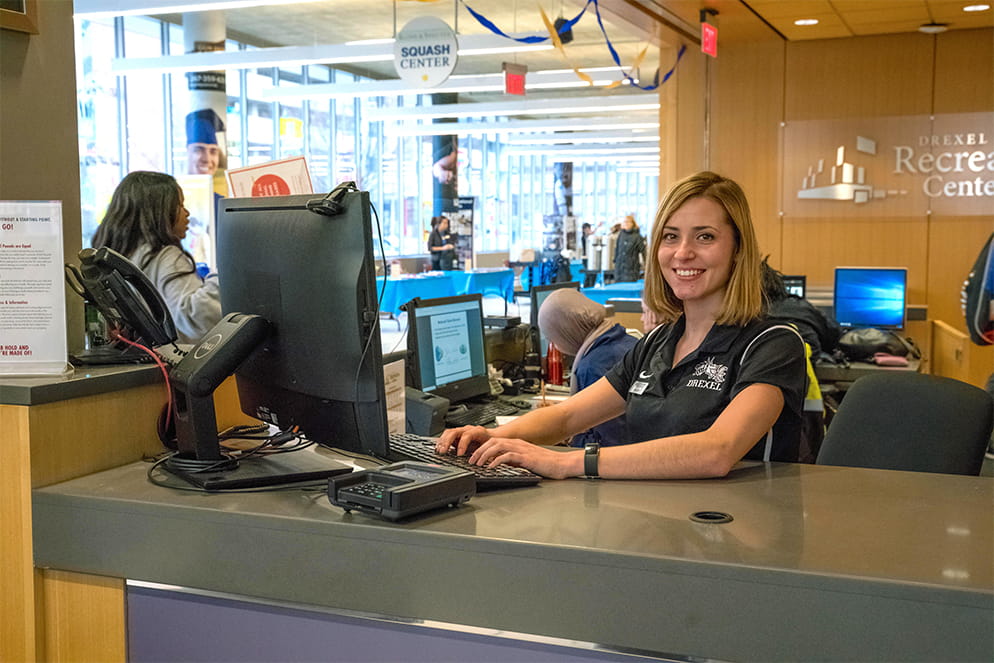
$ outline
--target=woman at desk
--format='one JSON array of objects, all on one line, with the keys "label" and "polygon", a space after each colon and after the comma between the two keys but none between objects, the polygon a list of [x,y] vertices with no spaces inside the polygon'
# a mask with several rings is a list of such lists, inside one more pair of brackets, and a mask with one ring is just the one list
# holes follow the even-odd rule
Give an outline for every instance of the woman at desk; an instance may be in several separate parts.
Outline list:
[{"label": "woman at desk", "polygon": [[181,245],[189,224],[189,212],[185,209],[182,189],[172,176],[159,172],[135,171],[127,175],[116,188],[105,215],[91,241],[94,248],[106,246],[130,259],[147,275],[162,296],[172,316],[181,343],[195,343],[221,319],[220,291],[216,275],[202,279],[197,273],[194,259]]},{"label": "woman at desk", "polygon": [[454,257],[454,245],[452,237],[449,231],[449,220],[443,216],[432,218],[432,230],[429,237],[428,244],[431,260],[432,270],[452,270]]},{"label": "woman at desk", "polygon": [[[760,255],[745,195],[735,181],[703,171],[675,184],[657,211],[647,268],[645,298],[651,308],[662,316],[665,323],[644,338],[604,378],[561,403],[537,410],[497,428],[466,427],[444,431],[435,448],[439,452],[470,453],[470,462],[482,465],[506,464],[526,467],[547,477],[596,476],[607,478],[700,478],[725,476],[740,459],[797,461],[806,380],[804,343],[793,328],[765,319],[760,272]],[[628,421],[628,444],[600,449],[595,443],[575,452],[561,452],[540,446],[551,444],[624,413]]]},{"label": "woman at desk", "polygon": [[[591,300],[576,290],[568,288],[552,291],[541,305],[538,315],[538,323],[543,335],[564,353],[574,357],[569,390],[573,395],[593,384],[607,373],[637,342],[635,338],[627,333],[624,327],[607,318],[605,307]],[[594,442],[602,446],[610,446],[625,443],[625,421],[623,415],[593,427],[589,430],[574,435],[570,441],[570,446],[583,448],[587,443]]]}]

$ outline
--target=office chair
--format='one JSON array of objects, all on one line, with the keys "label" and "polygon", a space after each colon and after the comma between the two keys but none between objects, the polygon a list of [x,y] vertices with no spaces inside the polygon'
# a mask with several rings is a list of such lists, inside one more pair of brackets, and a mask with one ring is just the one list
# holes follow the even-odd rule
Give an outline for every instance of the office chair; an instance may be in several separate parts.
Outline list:
[{"label": "office chair", "polygon": [[970,475],[979,475],[994,422],[994,402],[985,391],[963,382],[947,378],[902,371],[862,377],[855,382],[845,395],[829,427],[817,458],[816,464]]}]

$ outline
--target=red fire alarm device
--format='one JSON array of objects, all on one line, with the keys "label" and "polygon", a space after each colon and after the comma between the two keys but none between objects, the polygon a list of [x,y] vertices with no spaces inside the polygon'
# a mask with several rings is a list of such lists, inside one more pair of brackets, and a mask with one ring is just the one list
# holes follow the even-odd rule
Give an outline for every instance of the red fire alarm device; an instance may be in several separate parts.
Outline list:
[{"label": "red fire alarm device", "polygon": [[503,66],[505,89],[505,94],[521,95],[525,95],[525,80],[528,66],[505,62],[504,61]]}]

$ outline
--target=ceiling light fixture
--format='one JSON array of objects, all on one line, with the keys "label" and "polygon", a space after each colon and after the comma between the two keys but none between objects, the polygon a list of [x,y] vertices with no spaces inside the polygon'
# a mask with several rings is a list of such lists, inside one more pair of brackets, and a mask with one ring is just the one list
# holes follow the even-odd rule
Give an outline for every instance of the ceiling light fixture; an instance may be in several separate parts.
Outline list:
[{"label": "ceiling light fixture", "polygon": [[942,33],[948,30],[948,26],[944,23],[931,22],[929,23],[923,24],[917,29],[921,32],[928,34],[937,34]]},{"label": "ceiling light fixture", "polygon": [[320,0],[179,0],[171,2],[167,0],[74,0],[74,16],[91,19],[124,16],[149,15],[238,9],[269,5],[292,4],[307,2],[316,2]]},{"label": "ceiling light fixture", "polygon": [[543,145],[566,144],[598,144],[622,142],[626,143],[649,142],[659,142],[658,132],[646,132],[642,133],[634,131],[613,130],[607,131],[561,132],[529,135],[528,137],[510,138],[503,142],[507,145]]},{"label": "ceiling light fixture", "polygon": [[[352,43],[265,48],[234,51],[198,52],[177,55],[139,58],[116,58],[112,60],[111,71],[116,74],[149,73],[180,73],[192,71],[212,71],[249,69],[263,67],[284,67],[314,64],[345,64],[369,62],[388,62],[394,60],[393,41],[366,40]],[[523,52],[552,49],[552,45],[515,43],[509,46],[506,38],[490,34],[460,35],[458,55],[469,56],[493,53]]]},{"label": "ceiling light fixture", "polygon": [[991,5],[987,4],[976,4],[964,6],[962,10],[965,12],[977,12],[986,11],[990,9]]},{"label": "ceiling light fixture", "polygon": [[817,25],[820,21],[817,19],[798,19],[794,21],[794,25],[799,26],[810,26]]},{"label": "ceiling light fixture", "polygon": [[[460,93],[503,92],[505,88],[504,75],[500,73],[473,75],[454,75],[440,85],[430,88],[416,88],[401,79],[369,80],[351,83],[325,83],[283,87],[273,87],[262,90],[263,97],[271,100],[375,97],[423,94],[441,92]],[[594,79],[592,84],[578,78],[573,71],[549,75],[539,72],[528,73],[526,90],[593,87],[604,87],[616,81],[608,78]]]},{"label": "ceiling light fixture", "polygon": [[536,99],[483,103],[462,103],[402,108],[390,108],[372,109],[366,114],[371,121],[404,120],[431,120],[443,118],[513,116],[517,115],[537,115],[576,114],[649,110],[658,110],[660,106],[658,99],[655,95],[636,94],[632,95],[604,96],[577,98]]},{"label": "ceiling light fixture", "polygon": [[554,131],[631,130],[658,130],[659,124],[658,120],[647,114],[632,113],[623,120],[613,117],[564,118],[549,120],[462,121],[453,123],[421,124],[384,124],[384,132],[391,136],[421,136],[450,135],[467,136],[529,134]]}]

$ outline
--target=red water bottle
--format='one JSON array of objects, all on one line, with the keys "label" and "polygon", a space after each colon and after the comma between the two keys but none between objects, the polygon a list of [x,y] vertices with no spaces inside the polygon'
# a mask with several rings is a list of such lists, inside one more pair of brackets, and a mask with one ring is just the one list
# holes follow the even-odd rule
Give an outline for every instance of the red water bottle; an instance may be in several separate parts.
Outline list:
[{"label": "red water bottle", "polygon": [[563,374],[562,357],[560,352],[556,346],[551,341],[548,343],[547,360],[547,374],[546,378],[549,383],[557,385],[561,385],[563,380]]}]

